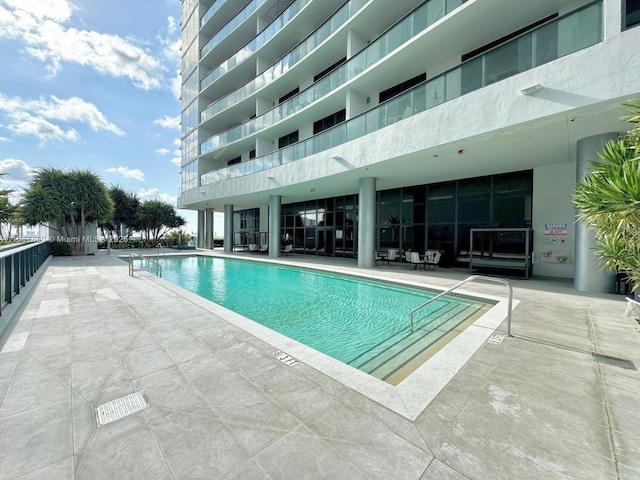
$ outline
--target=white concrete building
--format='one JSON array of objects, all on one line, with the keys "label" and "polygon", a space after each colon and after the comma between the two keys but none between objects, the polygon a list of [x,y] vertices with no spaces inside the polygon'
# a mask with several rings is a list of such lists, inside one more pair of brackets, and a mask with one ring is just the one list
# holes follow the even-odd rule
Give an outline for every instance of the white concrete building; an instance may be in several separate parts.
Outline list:
[{"label": "white concrete building", "polygon": [[180,208],[199,210],[198,246],[212,248],[213,211],[225,211],[225,250],[268,242],[270,256],[277,256],[286,242],[299,254],[357,257],[359,267],[373,266],[375,251],[441,249],[443,265],[467,266],[470,258],[477,267],[526,271],[538,275],[573,278],[579,290],[610,291],[615,283],[610,272],[599,272],[591,237],[576,223],[570,194],[603,143],[630,128],[619,119],[627,113],[623,102],[640,96],[640,2],[636,0],[428,0],[182,0],[182,159]]}]

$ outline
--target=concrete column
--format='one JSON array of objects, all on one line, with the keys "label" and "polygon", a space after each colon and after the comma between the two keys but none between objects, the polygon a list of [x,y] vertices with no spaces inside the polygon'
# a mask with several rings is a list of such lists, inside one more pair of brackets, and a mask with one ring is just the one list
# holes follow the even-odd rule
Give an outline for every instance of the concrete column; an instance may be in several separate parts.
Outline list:
[{"label": "concrete column", "polygon": [[224,252],[229,253],[233,251],[233,244],[234,240],[233,236],[233,205],[224,205]]},{"label": "concrete column", "polygon": [[[601,270],[599,259],[594,255],[598,248],[593,232],[587,230],[586,224],[577,221],[575,240],[575,265],[574,288],[579,291],[605,293],[615,293],[616,272],[611,270]],[[598,153],[609,140],[615,140],[618,136],[617,131],[583,138],[577,142],[577,165],[576,182],[582,182],[592,170],[590,162],[598,159]]]},{"label": "concrete column", "polygon": [[375,266],[375,240],[376,218],[376,178],[372,177],[360,178],[359,189],[358,231],[358,267],[363,268],[371,268]]},{"label": "concrete column", "polygon": [[198,222],[197,225],[197,248],[204,248],[205,242],[204,244],[205,234],[206,236],[205,229],[205,212],[202,210],[198,210],[197,215]]},{"label": "concrete column", "polygon": [[205,227],[206,235],[205,244],[205,248],[209,249],[213,249],[213,236],[214,210],[209,208],[205,210]]},{"label": "concrete column", "polygon": [[275,258],[280,257],[281,239],[281,196],[277,195],[271,195],[269,199],[269,256]]}]

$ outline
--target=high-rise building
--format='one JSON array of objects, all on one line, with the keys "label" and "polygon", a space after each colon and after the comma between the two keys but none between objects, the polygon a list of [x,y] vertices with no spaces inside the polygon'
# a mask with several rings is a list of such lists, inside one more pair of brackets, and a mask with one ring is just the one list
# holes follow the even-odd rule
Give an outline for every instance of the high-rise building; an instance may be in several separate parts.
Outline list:
[{"label": "high-rise building", "polygon": [[182,0],[182,154],[180,208],[198,210],[199,247],[213,246],[213,211],[223,211],[225,250],[268,244],[269,255],[278,257],[285,246],[299,254],[355,257],[360,267],[374,266],[376,252],[441,250],[441,264],[528,274],[573,278],[578,289],[607,291],[613,287],[611,272],[600,272],[593,251],[593,238],[576,220],[571,195],[575,184],[585,175],[604,143],[630,128],[619,119],[627,113],[623,103],[640,95],[640,2],[636,0],[393,0]]}]

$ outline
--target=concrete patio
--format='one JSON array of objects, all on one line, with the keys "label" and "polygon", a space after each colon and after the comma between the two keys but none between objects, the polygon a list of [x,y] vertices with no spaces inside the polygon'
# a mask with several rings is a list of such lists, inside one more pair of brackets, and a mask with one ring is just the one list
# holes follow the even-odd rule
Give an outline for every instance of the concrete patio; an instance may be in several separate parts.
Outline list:
[{"label": "concrete patio", "polygon": [[[271,357],[274,347],[227,322],[166,283],[145,274],[129,277],[126,263],[110,255],[50,259],[10,329],[0,341],[0,479],[42,479],[321,479],[640,479],[640,416],[640,371],[594,360],[593,352],[640,364],[640,324],[624,315],[625,303],[623,295],[587,295],[574,291],[569,283],[541,279],[513,280],[515,298],[521,301],[514,312],[513,336],[497,344],[485,343],[415,421],[409,421],[301,362],[290,367]],[[98,429],[93,407],[142,389],[149,402],[149,408]],[[468,276],[466,272],[449,270],[421,272],[386,266],[375,269],[378,275],[448,287]],[[285,261],[302,264],[331,263],[336,270],[357,271],[353,260],[290,257]],[[468,290],[504,297],[502,286],[479,284]]]}]

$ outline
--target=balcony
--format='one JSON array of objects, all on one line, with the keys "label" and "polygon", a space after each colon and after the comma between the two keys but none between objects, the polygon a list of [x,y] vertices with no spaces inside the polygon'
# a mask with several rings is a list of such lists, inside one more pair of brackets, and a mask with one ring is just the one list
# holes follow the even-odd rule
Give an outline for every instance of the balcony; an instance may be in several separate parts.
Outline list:
[{"label": "balcony", "polygon": [[249,43],[206,75],[200,82],[200,90],[204,90],[214,82],[254,54],[264,45],[269,41],[289,23],[311,0],[297,0],[291,5]]},{"label": "balcony", "polygon": [[[254,119],[220,134],[211,137],[201,144],[201,154],[205,154],[230,143],[265,129],[279,122],[312,103],[326,96],[351,80],[399,47],[418,35],[466,1],[452,0],[445,3],[441,0],[431,0],[416,9],[343,65],[339,67],[307,89],[283,103]],[[442,8],[432,8],[434,4],[442,5]],[[208,109],[201,114],[203,118]]]},{"label": "balcony", "polygon": [[246,162],[209,172],[201,176],[201,186],[262,171],[292,162],[351,141],[382,129],[397,122],[504,79],[537,67],[596,44],[602,41],[602,2],[598,1],[547,23],[460,65],[348,121],[303,141]]}]

